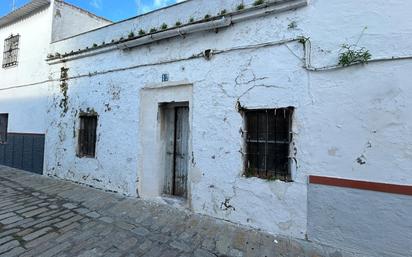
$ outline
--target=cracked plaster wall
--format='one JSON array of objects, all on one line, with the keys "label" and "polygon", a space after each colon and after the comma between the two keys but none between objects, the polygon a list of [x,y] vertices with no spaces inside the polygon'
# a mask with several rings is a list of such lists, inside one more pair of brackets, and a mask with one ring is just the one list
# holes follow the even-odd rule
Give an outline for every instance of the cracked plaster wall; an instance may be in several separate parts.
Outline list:
[{"label": "cracked plaster wall", "polygon": [[[8,131],[22,133],[39,133],[44,134],[48,128],[46,124],[47,109],[49,80],[52,77],[49,72],[49,65],[44,61],[50,51],[50,43],[53,38],[59,37],[59,32],[52,29],[52,24],[59,26],[60,30],[64,30],[65,35],[72,35],[79,32],[79,27],[91,29],[97,26],[91,26],[91,17],[83,17],[82,19],[64,16],[56,17],[52,15],[56,3],[52,0],[50,6],[29,16],[0,28],[0,48],[3,49],[4,40],[12,35],[20,34],[19,44],[18,65],[13,67],[5,68],[0,67],[0,113],[9,113]],[[67,8],[60,4],[61,12],[67,14]],[[69,13],[72,15],[80,14],[78,10]],[[77,22],[81,21],[82,26],[73,23],[73,19]]]},{"label": "cracked plaster wall", "polygon": [[[304,238],[307,232],[307,175],[312,174],[411,185],[410,164],[412,160],[410,111],[412,110],[409,72],[412,67],[411,60],[377,63],[318,73],[306,71],[302,66],[303,49],[300,43],[229,52],[213,56],[210,61],[201,58],[161,65],[155,65],[94,75],[112,69],[187,57],[207,49],[220,49],[279,40],[303,35],[311,38],[313,46],[313,64],[317,66],[336,64],[340,46],[344,43],[356,43],[365,26],[369,27],[358,43],[370,50],[373,56],[382,57],[412,54],[408,44],[412,31],[412,23],[409,13],[412,4],[399,0],[370,2],[327,0],[312,0],[307,8],[245,22],[214,32],[199,33],[180,38],[166,40],[127,51],[114,51],[65,63],[69,76],[91,75],[68,80],[68,111],[64,114],[59,106],[62,96],[58,82],[50,90],[47,144],[47,173],[99,187],[135,196],[138,183],[146,183],[140,179],[138,158],[145,149],[140,144],[139,115],[140,111],[139,92],[144,86],[161,82],[162,73],[168,73],[171,81],[188,81],[193,85],[192,120],[192,141],[193,159],[190,165],[190,206],[194,211],[283,235]],[[237,109],[238,100],[243,108],[270,108],[295,106],[293,129],[297,163],[293,171],[293,184],[242,177],[242,158],[243,142],[240,131],[244,121]],[[92,108],[99,114],[97,152],[96,159],[76,158],[76,131],[79,109]],[[54,50],[61,52],[109,39],[130,31],[123,23],[51,45]],[[62,64],[51,66],[51,75],[58,78]],[[220,1],[207,1],[215,13],[219,8]],[[149,21],[154,14],[140,17],[142,23]],[[291,29],[287,26],[295,20],[297,28]],[[178,15],[194,13],[193,8]]]}]

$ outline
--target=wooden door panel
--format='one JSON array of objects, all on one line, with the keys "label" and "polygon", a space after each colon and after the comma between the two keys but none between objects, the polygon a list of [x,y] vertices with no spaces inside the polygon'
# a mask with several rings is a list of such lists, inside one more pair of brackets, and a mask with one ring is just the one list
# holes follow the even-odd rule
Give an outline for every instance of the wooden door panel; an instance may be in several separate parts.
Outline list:
[{"label": "wooden door panel", "polygon": [[164,134],[165,144],[165,172],[164,193],[171,195],[173,194],[174,181],[173,177],[174,169],[174,165],[175,137],[175,108],[164,108],[165,135]]},{"label": "wooden door panel", "polygon": [[174,195],[178,196],[187,197],[187,186],[188,164],[188,149],[189,127],[189,107],[176,107],[175,126],[175,145],[174,178]]}]

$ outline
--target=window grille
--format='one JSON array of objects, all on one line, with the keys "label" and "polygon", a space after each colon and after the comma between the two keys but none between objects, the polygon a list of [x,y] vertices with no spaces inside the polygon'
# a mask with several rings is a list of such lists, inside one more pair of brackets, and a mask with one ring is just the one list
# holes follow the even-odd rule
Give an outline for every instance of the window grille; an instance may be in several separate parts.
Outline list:
[{"label": "window grille", "polygon": [[91,158],[95,157],[96,139],[97,120],[97,116],[93,115],[94,116],[80,116],[80,125],[79,136],[78,147],[79,151],[78,153],[80,157],[91,157]]},{"label": "window grille", "polygon": [[8,118],[8,114],[0,114],[0,144],[8,142],[7,141],[7,136]]},{"label": "window grille", "polygon": [[20,36],[18,35],[11,35],[11,36],[5,39],[3,57],[3,63],[2,67],[5,68],[9,67],[16,66],[18,62],[19,42]]},{"label": "window grille", "polygon": [[284,181],[291,181],[290,160],[289,156],[290,150],[290,145],[292,141],[292,131],[291,133],[293,108],[288,108],[253,110],[246,110],[245,114],[246,122],[246,146],[247,150],[246,154],[245,175],[249,177],[258,177],[268,179],[276,179]]}]

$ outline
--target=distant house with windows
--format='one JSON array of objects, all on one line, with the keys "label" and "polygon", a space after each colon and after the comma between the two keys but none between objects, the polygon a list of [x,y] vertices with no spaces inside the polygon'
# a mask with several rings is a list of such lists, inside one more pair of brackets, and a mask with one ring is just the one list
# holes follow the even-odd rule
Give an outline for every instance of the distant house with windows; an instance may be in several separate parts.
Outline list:
[{"label": "distant house with windows", "polygon": [[[412,68],[410,2],[399,0],[392,1],[318,0],[252,1],[189,0],[114,24],[60,1],[33,1],[28,5],[35,9],[28,16],[20,9],[0,19],[0,40],[4,41],[5,48],[0,76],[0,163],[136,197],[163,202],[176,202],[192,211],[280,235],[328,246],[360,256],[407,256],[412,252],[411,205],[412,121],[409,117],[412,108],[409,72]],[[77,14],[90,22],[91,26],[73,26],[71,22],[80,23]],[[34,25],[43,17],[44,26]],[[23,43],[30,35],[32,44]],[[32,156],[24,149],[35,149]],[[30,26],[45,29],[42,33]]]},{"label": "distant house with windows", "polygon": [[[45,136],[47,128],[46,120],[48,101],[48,87],[50,83],[49,65],[45,62],[51,43],[84,31],[111,24],[111,22],[79,8],[61,1],[33,0],[20,8],[11,12],[5,16],[0,18],[0,42],[4,44],[1,69],[0,70],[0,164],[6,165],[38,173],[43,173],[44,167],[44,152]],[[78,27],[75,22],[79,22],[83,25]]]}]

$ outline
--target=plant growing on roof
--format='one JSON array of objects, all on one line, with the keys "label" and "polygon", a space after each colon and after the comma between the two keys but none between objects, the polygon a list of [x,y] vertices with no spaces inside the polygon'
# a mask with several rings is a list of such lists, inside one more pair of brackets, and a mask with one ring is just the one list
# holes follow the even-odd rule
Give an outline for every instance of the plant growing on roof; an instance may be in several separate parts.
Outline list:
[{"label": "plant growing on roof", "polygon": [[150,31],[150,33],[154,33],[158,31],[157,30],[156,28],[151,28]]},{"label": "plant growing on roof", "polygon": [[163,23],[160,28],[163,30],[166,30],[168,27],[169,26],[165,23]]},{"label": "plant growing on roof", "polygon": [[192,23],[194,22],[194,18],[192,17],[190,17],[189,22]]},{"label": "plant growing on roof", "polygon": [[228,12],[226,11],[228,10],[225,9],[221,10],[219,14],[222,15],[226,14]]},{"label": "plant growing on roof", "polygon": [[241,4],[240,4],[235,8],[239,11],[242,10],[246,7],[245,6],[242,2]]},{"label": "plant growing on roof", "polygon": [[359,48],[355,45],[349,45],[345,44],[341,46],[343,51],[339,54],[339,63],[337,64],[344,66],[348,66],[355,63],[366,63],[370,60],[372,56],[369,51],[365,47]]},{"label": "plant growing on roof", "polygon": [[140,29],[138,33],[141,37],[142,36],[146,34],[146,31],[142,29]]},{"label": "plant growing on roof", "polygon": [[128,37],[129,39],[134,37],[135,36],[133,31],[131,31],[128,35]]},{"label": "plant growing on roof", "polygon": [[207,14],[204,16],[205,21],[206,20],[207,20],[211,18],[211,15]]},{"label": "plant growing on roof", "polygon": [[264,0],[254,0],[256,1],[252,4],[255,6],[256,6],[260,5],[264,3]]},{"label": "plant growing on roof", "polygon": [[179,21],[178,20],[175,24],[176,27],[178,27],[182,25],[183,24]]},{"label": "plant growing on roof", "polygon": [[93,48],[96,48],[98,45],[95,43],[93,43]]},{"label": "plant growing on roof", "polygon": [[288,24],[288,29],[293,29],[297,28],[297,22],[295,21],[293,21]]}]

